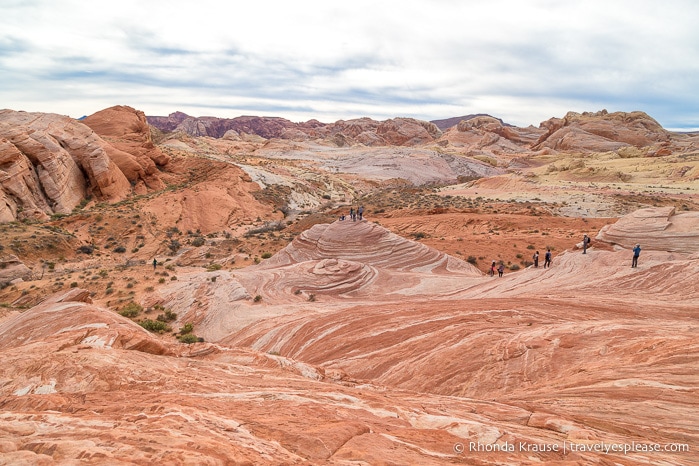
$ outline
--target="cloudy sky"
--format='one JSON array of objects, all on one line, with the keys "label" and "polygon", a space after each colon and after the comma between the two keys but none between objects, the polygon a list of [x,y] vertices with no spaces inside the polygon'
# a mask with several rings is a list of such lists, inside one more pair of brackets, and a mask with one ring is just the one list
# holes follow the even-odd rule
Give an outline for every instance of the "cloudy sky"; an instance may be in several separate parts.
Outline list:
[{"label": "cloudy sky", "polygon": [[367,116],[379,119],[404,116],[429,120],[486,112],[522,127],[572,111],[645,111],[668,129],[699,129],[699,1],[583,0],[575,2],[556,0],[399,0],[308,1],[270,0],[240,1],[118,0],[0,0],[0,108],[57,113],[78,117],[115,105],[129,105],[154,116],[179,111],[195,116],[233,117],[243,115],[280,116],[297,122],[315,118],[325,122]]}]

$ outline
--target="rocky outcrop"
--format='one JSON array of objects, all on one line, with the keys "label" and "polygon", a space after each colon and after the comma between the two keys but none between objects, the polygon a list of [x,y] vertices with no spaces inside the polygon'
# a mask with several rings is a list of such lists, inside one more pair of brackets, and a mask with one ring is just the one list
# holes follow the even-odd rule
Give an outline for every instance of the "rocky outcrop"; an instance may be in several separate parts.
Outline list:
[{"label": "rocky outcrop", "polygon": [[2,188],[0,195],[0,219],[5,221],[20,218],[44,218],[53,213],[68,213],[88,195],[109,201],[121,200],[132,190],[129,181],[109,156],[117,150],[103,140],[88,127],[68,117],[52,114],[19,112],[3,109],[0,113],[0,184]]},{"label": "rocky outcrop", "polygon": [[4,256],[0,256],[0,286],[11,283],[17,280],[28,280],[32,278],[32,271],[21,261],[14,255],[8,255]]},{"label": "rocky outcrop", "polygon": [[621,218],[615,223],[602,228],[597,236],[598,240],[632,249],[635,244],[641,244],[642,249],[666,251],[685,253],[699,253],[699,212],[676,212],[674,207],[656,207],[638,210]]},{"label": "rocky outcrop", "polygon": [[605,109],[597,113],[586,112],[582,114],[570,112],[563,118],[553,118],[541,123],[540,128],[547,130],[531,148],[535,150],[546,148],[565,151],[589,151],[600,152],[617,150],[626,146],[644,147],[667,142],[670,134],[662,128],[660,124],[643,112],[617,112],[609,114]]},{"label": "rocky outcrop", "polygon": [[[153,144],[149,127],[144,113],[127,106],[116,106],[98,112],[83,119],[82,123],[90,127],[116,150],[107,149],[110,157],[119,167],[129,180],[135,183],[144,183],[148,189],[161,189],[165,187],[159,177],[156,165],[161,167],[166,165],[171,159]],[[137,186],[136,191],[142,191]]]}]

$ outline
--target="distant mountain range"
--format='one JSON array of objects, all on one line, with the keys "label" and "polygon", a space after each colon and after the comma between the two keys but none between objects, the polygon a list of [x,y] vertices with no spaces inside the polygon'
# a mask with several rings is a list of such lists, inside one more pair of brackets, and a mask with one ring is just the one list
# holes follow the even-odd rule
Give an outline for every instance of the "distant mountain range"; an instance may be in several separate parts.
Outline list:
[{"label": "distant mountain range", "polygon": [[[275,117],[243,116],[232,118],[221,118],[208,116],[200,117],[194,117],[178,111],[166,116],[147,116],[148,123],[164,132],[180,131],[193,136],[208,136],[216,138],[224,137],[227,132],[232,130],[238,133],[252,134],[266,138],[273,138],[288,137],[288,132],[321,133],[325,135],[335,132],[335,128],[351,126],[368,127],[366,126],[377,127],[384,123],[391,121],[407,121],[420,122],[411,118],[397,118],[381,122],[368,118],[361,118],[349,120],[340,120],[334,123],[322,123],[314,119],[299,124],[283,118]],[[441,132],[457,125],[460,121],[469,120],[476,117],[486,116],[497,120],[502,126],[510,126],[500,119],[482,113],[425,122],[434,124]]]}]

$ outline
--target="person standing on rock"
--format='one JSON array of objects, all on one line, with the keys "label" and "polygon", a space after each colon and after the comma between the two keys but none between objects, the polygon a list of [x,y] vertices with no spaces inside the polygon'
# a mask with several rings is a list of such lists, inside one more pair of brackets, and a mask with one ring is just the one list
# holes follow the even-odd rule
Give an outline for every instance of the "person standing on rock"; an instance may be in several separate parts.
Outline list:
[{"label": "person standing on rock", "polygon": [[489,273],[490,276],[494,276],[496,269],[496,261],[494,260],[493,259]]},{"label": "person standing on rock", "polygon": [[360,222],[363,218],[364,207],[360,206],[358,209],[358,215]]},{"label": "person standing on rock", "polygon": [[552,254],[550,248],[547,248],[547,252],[545,254],[545,261],[543,267],[545,268],[550,267],[551,263]]},{"label": "person standing on rock", "polygon": [[631,267],[636,269],[641,250],[640,244],[636,244],[634,248],[633,249],[633,254],[632,263]]},{"label": "person standing on rock", "polygon": [[356,219],[355,214],[355,213],[353,206],[350,210],[350,218],[353,222]]},{"label": "person standing on rock", "polygon": [[586,233],[583,238],[583,254],[585,254],[590,242],[590,239]]},{"label": "person standing on rock", "polygon": [[498,273],[499,277],[502,277],[504,272],[504,264],[501,260],[499,267],[498,265]]},{"label": "person standing on rock", "polygon": [[156,258],[154,258],[153,261],[153,267],[155,271],[158,263]]},{"label": "person standing on rock", "polygon": [[539,253],[537,250],[533,256],[534,266],[536,268],[538,268],[539,258]]}]

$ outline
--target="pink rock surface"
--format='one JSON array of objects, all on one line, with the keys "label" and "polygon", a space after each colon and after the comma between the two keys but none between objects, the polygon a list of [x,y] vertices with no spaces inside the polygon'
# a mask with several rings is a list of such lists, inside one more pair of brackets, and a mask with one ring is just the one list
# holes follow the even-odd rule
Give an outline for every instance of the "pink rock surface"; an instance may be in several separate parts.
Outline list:
[{"label": "pink rock surface", "polygon": [[[173,328],[191,321],[208,342],[183,346],[170,337],[151,334],[116,313],[90,304],[88,293],[79,289],[53,296],[38,306],[0,322],[0,448],[5,462],[171,463],[238,464],[692,464],[699,441],[696,303],[699,299],[697,256],[650,249],[637,269],[630,269],[628,251],[593,246],[585,256],[574,250],[557,254],[552,269],[529,269],[500,278],[483,276],[462,262],[392,234],[371,222],[340,222],[312,227],[270,260],[243,270],[180,274],[176,283],[148,298],[178,312]],[[686,445],[690,451],[602,452],[603,445]]]}]

